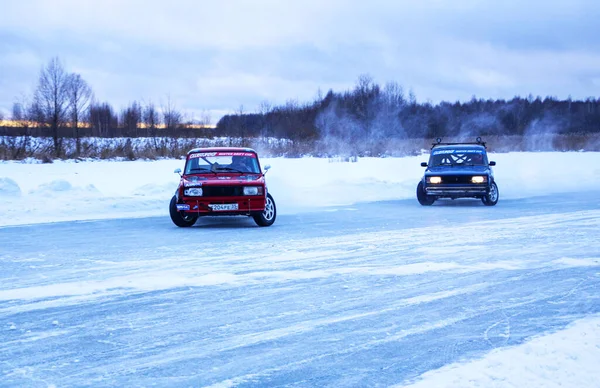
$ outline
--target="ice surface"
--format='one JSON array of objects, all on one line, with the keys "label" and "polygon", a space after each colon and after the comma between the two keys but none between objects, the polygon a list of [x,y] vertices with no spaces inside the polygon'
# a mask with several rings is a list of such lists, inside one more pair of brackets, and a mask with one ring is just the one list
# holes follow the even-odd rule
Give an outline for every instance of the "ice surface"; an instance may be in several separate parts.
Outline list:
[{"label": "ice surface", "polygon": [[443,206],[421,207],[414,198],[414,188],[423,171],[419,164],[426,157],[362,159],[355,163],[331,162],[326,159],[264,159],[273,167],[266,176],[281,215],[271,228],[260,228],[245,218],[203,220],[191,229],[176,228],[168,218],[167,205],[179,178],[172,171],[183,164],[178,160],[123,162],[56,162],[52,164],[0,163],[0,387],[97,386],[261,386],[309,386],[526,387],[598,387],[600,350],[600,202],[599,155],[595,153],[517,153],[492,155],[502,200],[492,209],[475,200],[449,201]]}]

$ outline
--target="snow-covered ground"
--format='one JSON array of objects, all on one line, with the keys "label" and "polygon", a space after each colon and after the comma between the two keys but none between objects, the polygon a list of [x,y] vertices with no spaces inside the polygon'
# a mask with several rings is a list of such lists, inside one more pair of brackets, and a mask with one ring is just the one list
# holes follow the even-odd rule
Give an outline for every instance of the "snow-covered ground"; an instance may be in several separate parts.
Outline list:
[{"label": "snow-covered ground", "polygon": [[[17,162],[0,162],[0,225],[12,225],[59,221],[156,216],[168,214],[168,203],[178,183],[178,176],[172,172],[184,164],[184,160],[161,160],[157,161],[86,161],[82,162],[58,161],[51,164],[37,164]],[[267,175],[269,189],[275,198],[280,214],[291,214],[324,206],[350,204],[358,202],[414,198],[416,185],[423,172],[420,162],[428,160],[425,156],[402,158],[361,158],[355,163],[315,158],[288,159],[280,158],[262,160],[263,165],[270,164],[272,168]],[[600,153],[524,153],[490,154],[490,159],[496,161],[495,173],[501,199],[511,199],[565,192],[600,189]]]},{"label": "snow-covered ground", "polygon": [[594,316],[576,321],[567,328],[558,332],[537,337],[520,346],[496,349],[481,359],[465,363],[457,363],[423,374],[420,381],[414,384],[397,386],[406,388],[453,387],[459,388],[464,387],[542,387],[546,388],[571,387],[600,387],[600,373],[597,366],[600,355],[600,316]]},{"label": "snow-covered ground", "polygon": [[[178,181],[172,170],[183,165],[181,160],[142,162],[56,162],[52,164],[0,163],[0,386],[362,386],[481,387],[600,387],[600,192],[600,153],[516,153],[492,155],[501,196],[497,207],[487,208],[478,201],[447,201],[449,206],[419,207],[413,193],[423,170],[418,164],[427,157],[360,159],[355,164],[324,159],[264,159],[272,168],[266,176],[281,216],[271,228],[257,228],[249,221],[210,221],[190,230],[174,228],[167,216],[167,205]],[[96,222],[79,222],[92,219],[116,219]],[[77,222],[38,224],[64,220]]]}]

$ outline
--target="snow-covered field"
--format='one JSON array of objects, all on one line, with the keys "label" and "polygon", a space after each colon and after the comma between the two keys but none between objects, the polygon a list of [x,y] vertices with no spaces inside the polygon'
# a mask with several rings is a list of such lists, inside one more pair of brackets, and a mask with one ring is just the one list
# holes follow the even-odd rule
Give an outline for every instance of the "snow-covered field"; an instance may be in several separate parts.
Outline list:
[{"label": "snow-covered field", "polygon": [[[161,160],[157,161],[115,161],[55,162],[51,164],[38,164],[15,162],[0,162],[0,225],[12,225],[59,221],[156,216],[168,216],[168,203],[177,186],[179,176],[172,172],[184,164],[184,160]],[[416,185],[423,172],[420,162],[428,160],[425,156],[402,158],[363,158],[354,163],[314,158],[291,159],[279,158],[262,160],[263,165],[270,164],[272,168],[267,175],[269,189],[275,198],[280,214],[289,214],[324,206],[349,204],[360,202],[415,198]],[[490,158],[498,163],[495,172],[501,199],[511,199],[565,192],[600,189],[600,153],[526,153],[490,154]]]},{"label": "snow-covered field", "polygon": [[316,159],[265,159],[261,163],[273,165],[266,178],[280,212],[275,226],[261,229],[246,221],[209,221],[191,229],[177,229],[168,220],[167,206],[179,178],[172,172],[184,163],[179,160],[111,162],[0,163],[0,387],[115,386],[399,386],[438,387],[600,387],[600,172],[600,153],[513,153],[492,155],[501,201],[491,209],[474,200],[455,201],[424,208],[417,204],[413,194],[427,156],[383,159],[365,158],[353,163]]}]

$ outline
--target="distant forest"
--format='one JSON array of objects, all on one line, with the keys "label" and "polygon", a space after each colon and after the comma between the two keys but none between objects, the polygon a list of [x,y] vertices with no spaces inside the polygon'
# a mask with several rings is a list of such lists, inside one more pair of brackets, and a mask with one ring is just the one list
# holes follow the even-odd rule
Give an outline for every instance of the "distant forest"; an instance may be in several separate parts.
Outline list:
[{"label": "distant forest", "polygon": [[235,114],[224,116],[217,124],[217,133],[235,136],[263,136],[301,140],[333,137],[350,141],[364,141],[392,138],[473,137],[479,136],[600,133],[600,98],[591,97],[584,100],[560,100],[552,96],[540,97],[515,97],[509,100],[473,98],[467,102],[418,103],[413,93],[405,94],[401,86],[393,82],[380,86],[368,76],[361,76],[353,90],[337,93],[331,90],[311,103],[302,104],[292,101],[282,106],[271,107],[265,106],[262,112],[250,114]]},{"label": "distant forest", "polygon": [[313,101],[301,103],[292,99],[282,105],[273,106],[267,102],[262,102],[256,112],[247,112],[241,107],[234,113],[222,117],[214,128],[206,125],[211,121],[209,115],[197,120],[185,119],[185,115],[174,107],[170,100],[158,107],[151,103],[132,102],[118,112],[107,102],[100,102],[95,99],[91,88],[78,74],[68,73],[56,57],[41,70],[38,84],[31,98],[14,102],[11,119],[21,125],[0,127],[0,135],[44,137],[53,138],[56,157],[61,157],[62,138],[76,138],[79,153],[79,139],[86,137],[146,137],[195,138],[230,137],[240,139],[263,138],[276,138],[304,144],[307,150],[312,143],[318,149],[344,149],[356,154],[376,154],[386,142],[406,139],[461,138],[473,139],[477,136],[507,136],[562,135],[591,136],[600,134],[600,98],[590,97],[584,100],[561,100],[551,96],[516,96],[510,100],[473,98],[467,102],[420,103],[412,91],[406,93],[403,87],[394,81],[379,86],[369,75],[361,75],[352,89],[341,92],[330,90],[325,94],[319,93]]}]

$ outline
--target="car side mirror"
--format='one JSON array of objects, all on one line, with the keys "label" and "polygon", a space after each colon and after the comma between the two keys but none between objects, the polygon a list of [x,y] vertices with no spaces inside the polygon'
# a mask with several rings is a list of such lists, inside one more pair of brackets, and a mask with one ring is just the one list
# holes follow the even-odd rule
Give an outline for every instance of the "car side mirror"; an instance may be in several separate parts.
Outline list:
[{"label": "car side mirror", "polygon": [[266,173],[271,167],[272,166],[268,164],[264,166],[264,169]]},{"label": "car side mirror", "polygon": [[489,164],[489,166],[495,166],[496,164],[496,162],[494,161],[490,161]]},{"label": "car side mirror", "polygon": [[178,168],[174,170],[174,173],[181,175],[182,170],[179,168]]},{"label": "car side mirror", "polygon": [[421,167],[426,167],[429,165],[425,162],[421,162]]}]

